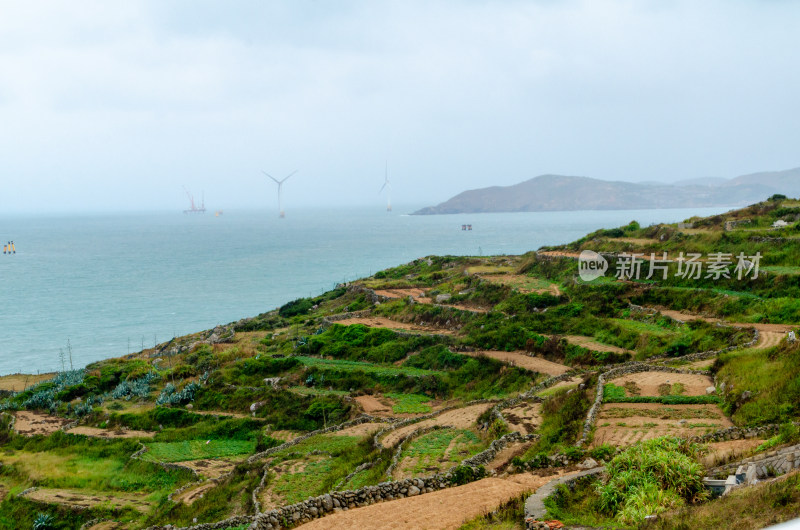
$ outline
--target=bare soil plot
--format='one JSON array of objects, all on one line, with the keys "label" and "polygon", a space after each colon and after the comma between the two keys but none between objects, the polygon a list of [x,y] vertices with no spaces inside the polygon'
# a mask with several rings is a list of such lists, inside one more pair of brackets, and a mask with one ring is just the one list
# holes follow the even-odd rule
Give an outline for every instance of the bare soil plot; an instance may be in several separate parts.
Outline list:
[{"label": "bare soil plot", "polygon": [[345,436],[362,437],[370,435],[388,426],[387,423],[375,422],[371,423],[364,423],[339,430],[334,433],[337,436]]},{"label": "bare soil plot", "polygon": [[382,417],[392,417],[393,414],[391,405],[371,395],[356,396],[354,400],[359,404],[366,414]]},{"label": "bare soil plot", "polygon": [[209,491],[214,488],[217,484],[209,481],[192,488],[189,488],[179,494],[172,497],[173,502],[182,503],[189,505],[202,498]]},{"label": "bare soil plot", "polygon": [[420,288],[407,288],[405,289],[382,289],[374,291],[376,295],[382,296],[393,299],[398,299],[411,297],[417,301],[421,301],[424,297],[426,301],[431,299],[425,297],[424,291]]},{"label": "bare soil plot", "polygon": [[403,438],[412,432],[418,429],[437,425],[457,428],[462,429],[466,429],[474,425],[477,419],[484,411],[493,406],[490,402],[485,404],[478,404],[447,411],[435,417],[398,428],[391,431],[381,440],[382,444],[387,447],[393,447]]},{"label": "bare soil plot", "polygon": [[186,461],[181,461],[179,464],[183,467],[188,467],[204,477],[208,479],[213,479],[218,478],[226,474],[230,473],[241,459],[237,460],[224,458],[218,459],[205,459]]},{"label": "bare soil plot", "polygon": [[86,426],[79,426],[65,431],[70,434],[83,435],[93,437],[109,439],[118,438],[152,438],[155,434],[154,432],[146,431],[115,429],[116,430],[98,428]]},{"label": "bare soil plot", "polygon": [[7,391],[20,392],[40,382],[51,379],[57,374],[55,373],[46,373],[44,374],[13,374],[4,376],[0,376],[0,390]]},{"label": "bare soil plot", "polygon": [[688,374],[661,372],[640,372],[622,376],[609,381],[611,383],[618,386],[625,386],[626,383],[635,383],[638,388],[641,396],[657,396],[661,395],[658,389],[659,385],[666,384],[673,385],[677,383],[682,384],[685,390],[681,395],[692,396],[706,395],[706,389],[714,385],[713,380],[708,376],[696,374]]},{"label": "bare soil plot", "polygon": [[47,414],[31,411],[18,411],[16,414],[16,420],[14,426],[14,430],[19,434],[27,436],[32,436],[37,434],[48,435],[62,429],[70,420]]},{"label": "bare soil plot", "polygon": [[610,345],[603,344],[597,341],[593,337],[574,335],[567,335],[562,338],[567,340],[570,344],[574,344],[588,349],[593,351],[606,352],[610,352],[622,354],[627,353],[634,353],[622,348]]},{"label": "bare soil plot", "polygon": [[476,357],[482,355],[516,366],[540,373],[546,374],[552,376],[560,375],[570,370],[570,367],[543,359],[538,357],[533,357],[522,351],[513,351],[511,352],[488,350],[473,352],[458,352],[464,355]]},{"label": "bare soil plot", "polygon": [[420,333],[421,334],[435,334],[450,335],[455,333],[450,330],[395,321],[387,318],[385,317],[371,317],[342,319],[335,323],[343,325],[361,324],[375,328],[385,328],[399,331]]},{"label": "bare soil plot", "polygon": [[516,431],[522,434],[531,434],[535,432],[542,420],[540,403],[529,403],[523,402],[513,407],[505,409],[501,411],[511,431]]},{"label": "bare soil plot", "polygon": [[713,467],[731,461],[735,461],[746,456],[766,440],[760,439],[743,439],[741,440],[734,440],[721,442],[717,442],[708,444],[709,453],[703,457],[702,462],[706,467]]},{"label": "bare soil plot", "polygon": [[523,293],[551,294],[554,296],[560,296],[561,292],[557,284],[524,275],[512,274],[500,274],[490,275],[478,275],[482,280],[501,285],[504,285]]},{"label": "bare soil plot", "polygon": [[300,526],[303,530],[376,530],[381,529],[424,530],[457,529],[466,521],[496,509],[500,505],[527,492],[532,492],[558,476],[541,477],[531,474],[521,474],[503,478],[487,478],[465,485],[349,510],[336,513],[310,522]]},{"label": "bare soil plot", "polygon": [[659,404],[608,403],[602,405],[596,421],[596,429],[592,445],[596,447],[604,443],[625,447],[634,443],[666,435],[685,437],[699,435],[734,426],[717,405],[678,405],[670,406]]},{"label": "bare soil plot", "polygon": [[502,450],[496,454],[494,459],[488,463],[485,466],[488,471],[501,472],[505,469],[514,457],[521,456],[533,445],[533,442],[516,442],[508,445]]},{"label": "bare soil plot", "polygon": [[75,490],[48,488],[40,488],[26,495],[25,499],[51,504],[58,504],[70,507],[81,508],[91,508],[99,505],[110,506],[114,508],[131,507],[143,513],[149,511],[151,504],[145,500],[145,495],[137,495],[129,493],[117,493],[112,494],[98,493],[91,493]]}]

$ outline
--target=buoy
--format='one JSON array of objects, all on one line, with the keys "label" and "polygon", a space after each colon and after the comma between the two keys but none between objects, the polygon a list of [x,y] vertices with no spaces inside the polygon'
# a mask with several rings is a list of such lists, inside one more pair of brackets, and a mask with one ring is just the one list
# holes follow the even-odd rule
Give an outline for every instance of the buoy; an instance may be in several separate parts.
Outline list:
[{"label": "buoy", "polygon": [[14,242],[12,240],[11,245],[11,249],[14,254],[16,253],[15,246]]}]

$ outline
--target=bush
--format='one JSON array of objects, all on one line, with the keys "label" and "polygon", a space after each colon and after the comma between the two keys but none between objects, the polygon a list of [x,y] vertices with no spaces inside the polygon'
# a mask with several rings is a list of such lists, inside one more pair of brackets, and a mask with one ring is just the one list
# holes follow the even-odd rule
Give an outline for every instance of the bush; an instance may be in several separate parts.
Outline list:
[{"label": "bush", "polygon": [[608,481],[597,486],[601,509],[625,524],[635,524],[643,521],[645,516],[657,514],[689,502],[693,503],[704,500],[709,496],[703,485],[704,468],[696,460],[704,451],[704,447],[673,437],[661,437],[634,445],[612,459],[607,465]]},{"label": "bush", "polygon": [[300,298],[284,305],[279,308],[278,312],[281,317],[288,318],[299,315],[307,314],[308,312],[314,305],[311,299],[305,298]]}]

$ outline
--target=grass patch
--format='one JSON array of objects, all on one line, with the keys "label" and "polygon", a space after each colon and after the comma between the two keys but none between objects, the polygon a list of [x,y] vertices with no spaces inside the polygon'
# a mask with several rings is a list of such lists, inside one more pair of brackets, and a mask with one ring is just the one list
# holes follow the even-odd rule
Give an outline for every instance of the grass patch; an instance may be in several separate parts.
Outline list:
[{"label": "grass patch", "polygon": [[146,444],[148,450],[140,458],[145,461],[152,462],[176,462],[209,458],[219,458],[252,453],[255,448],[255,442],[239,440],[212,440],[191,440],[175,442],[158,442]]},{"label": "grass patch", "polygon": [[[415,476],[423,473],[441,470],[457,464],[463,460],[483,449],[484,445],[473,431],[456,429],[439,429],[423,435],[413,440],[403,451],[403,461],[409,460],[416,460],[410,471]],[[451,449],[448,454],[447,448]],[[402,460],[400,467],[403,467]]]},{"label": "grass patch", "polygon": [[427,413],[431,411],[431,406],[427,404],[431,400],[426,396],[418,394],[409,394],[389,393],[384,395],[396,402],[393,406],[392,409],[395,414],[410,414]]}]

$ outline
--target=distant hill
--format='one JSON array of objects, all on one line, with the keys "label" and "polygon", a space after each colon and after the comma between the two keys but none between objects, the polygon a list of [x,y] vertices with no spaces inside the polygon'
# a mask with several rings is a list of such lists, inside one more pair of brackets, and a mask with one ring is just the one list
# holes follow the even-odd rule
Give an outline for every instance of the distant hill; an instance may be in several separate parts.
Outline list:
[{"label": "distant hill", "polygon": [[675,184],[641,183],[602,180],[578,176],[542,175],[511,186],[497,186],[465,191],[438,205],[424,208],[413,213],[418,215],[468,213],[638,209],[727,206],[738,206],[760,201],[776,193],[781,193],[794,197],[800,196],[800,167],[786,171],[757,173],[729,179],[705,178],[679,182]]}]

